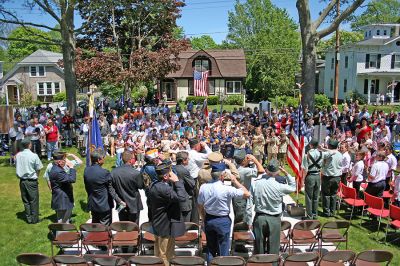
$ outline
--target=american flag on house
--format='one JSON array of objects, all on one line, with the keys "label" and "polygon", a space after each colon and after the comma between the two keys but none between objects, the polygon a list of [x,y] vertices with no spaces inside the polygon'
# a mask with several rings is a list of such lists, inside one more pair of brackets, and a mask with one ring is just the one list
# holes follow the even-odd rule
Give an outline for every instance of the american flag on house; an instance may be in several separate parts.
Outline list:
[{"label": "american flag on house", "polygon": [[301,103],[293,116],[293,126],[290,134],[287,158],[288,163],[295,175],[297,180],[297,188],[299,192],[302,185],[302,162],[304,154],[304,132],[305,126],[303,118],[303,113]]},{"label": "american flag on house", "polygon": [[194,80],[194,95],[197,96],[208,96],[208,77],[209,71],[205,71],[201,72],[195,70],[193,74]]}]

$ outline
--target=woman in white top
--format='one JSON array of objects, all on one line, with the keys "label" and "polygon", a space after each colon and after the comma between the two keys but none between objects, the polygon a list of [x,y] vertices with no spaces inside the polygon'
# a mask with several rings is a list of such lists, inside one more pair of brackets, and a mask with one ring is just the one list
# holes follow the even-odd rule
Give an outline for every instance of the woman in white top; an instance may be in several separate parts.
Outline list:
[{"label": "woman in white top", "polygon": [[111,130],[110,137],[110,147],[111,157],[114,157],[115,153],[115,141],[117,138],[118,133],[117,128],[118,121],[117,118],[114,118],[110,127],[110,132]]},{"label": "woman in white top", "polygon": [[350,171],[351,165],[351,159],[350,155],[348,151],[348,143],[343,141],[340,145],[340,151],[342,154],[342,163],[341,161],[342,171],[341,182],[345,185],[347,185],[347,178]]},{"label": "woman in white top", "polygon": [[356,161],[351,170],[351,176],[346,180],[350,183],[351,181],[352,183],[353,188],[355,188],[357,192],[357,196],[358,194],[359,196],[360,186],[363,181],[364,163],[364,159],[365,153],[363,152],[357,152],[355,156],[355,161]]},{"label": "woman in white top", "polygon": [[366,189],[366,193],[377,197],[381,197],[383,196],[383,192],[386,186],[386,183],[385,183],[387,175],[389,171],[389,167],[387,163],[387,162],[384,161],[386,157],[386,155],[384,151],[379,151],[376,156],[375,161],[372,166],[368,178],[368,185]]}]

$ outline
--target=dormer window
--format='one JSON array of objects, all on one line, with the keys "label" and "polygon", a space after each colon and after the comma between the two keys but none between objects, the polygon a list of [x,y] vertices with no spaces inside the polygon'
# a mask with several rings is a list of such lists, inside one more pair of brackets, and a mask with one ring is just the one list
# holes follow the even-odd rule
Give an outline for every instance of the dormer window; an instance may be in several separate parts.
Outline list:
[{"label": "dormer window", "polygon": [[371,36],[371,29],[368,34],[369,36],[370,38]]},{"label": "dormer window", "polygon": [[383,32],[383,36],[384,34],[386,37],[387,33],[387,30],[384,30]]},{"label": "dormer window", "polygon": [[380,33],[380,30],[377,30],[377,34],[379,37]]},{"label": "dormer window", "polygon": [[45,77],[46,72],[45,70],[45,66],[30,66],[30,77]]},{"label": "dormer window", "polygon": [[211,65],[209,59],[205,58],[196,58],[193,62],[194,71],[195,70],[201,72],[207,71],[211,70]]}]

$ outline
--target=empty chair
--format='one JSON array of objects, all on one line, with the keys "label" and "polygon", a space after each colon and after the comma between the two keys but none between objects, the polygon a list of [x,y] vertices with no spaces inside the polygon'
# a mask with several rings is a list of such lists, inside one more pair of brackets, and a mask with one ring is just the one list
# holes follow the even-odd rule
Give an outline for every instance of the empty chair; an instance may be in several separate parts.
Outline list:
[{"label": "empty chair", "polygon": [[92,261],[92,262],[94,265],[105,266],[123,266],[127,265],[127,262],[122,258],[114,256],[109,256],[107,257],[94,257]]},{"label": "empty chair", "polygon": [[[377,217],[379,222],[378,221],[377,235],[378,237],[380,229],[381,219],[389,216],[389,210],[384,208],[384,202],[383,198],[373,196],[365,192],[364,194],[365,202],[367,208],[363,207],[362,218],[364,214],[364,210],[365,210],[370,214]],[[361,218],[360,222],[361,224],[362,220]]]},{"label": "empty chair", "polygon": [[297,245],[309,245],[310,252],[312,250],[318,242],[318,238],[319,230],[321,226],[321,223],[317,220],[303,220],[305,221],[300,221],[296,223],[290,233],[290,237],[292,242],[292,254],[294,251],[294,246]]},{"label": "empty chair", "polygon": [[[385,241],[386,241],[388,233],[388,229],[390,225],[392,227],[397,231],[400,227],[400,207],[398,207],[394,205],[391,204],[389,207],[389,216],[391,220],[390,223],[388,221],[386,228],[385,237]],[[392,242],[398,239],[397,237],[396,239],[390,241]]]},{"label": "empty chair", "polygon": [[86,266],[88,265],[86,261],[83,257],[74,255],[58,255],[53,257],[53,260],[57,266]]},{"label": "empty chair", "polygon": [[115,222],[110,225],[110,230],[115,231],[115,232],[111,237],[111,249],[112,253],[113,253],[116,247],[133,247],[137,250],[138,249],[139,235],[139,227],[136,223],[128,221],[123,221],[119,222]]},{"label": "empty chair", "polygon": [[245,266],[246,264],[245,260],[241,257],[237,256],[219,256],[212,259],[210,265],[213,266],[219,266],[217,265],[226,266]]},{"label": "empty chair", "polygon": [[364,251],[359,253],[356,257],[353,263],[354,266],[375,265],[382,265],[382,263],[385,263],[385,265],[389,265],[393,257],[392,253],[388,251],[378,250],[370,250],[368,251]]},{"label": "empty chair", "polygon": [[80,227],[82,239],[82,247],[88,252],[90,252],[89,246],[101,246],[106,247],[109,252],[110,248],[110,233],[107,226],[97,223],[85,223],[87,224],[82,224]]},{"label": "empty chair", "polygon": [[252,255],[248,260],[246,265],[249,266],[272,266],[275,262],[278,266],[280,262],[280,256],[275,254],[259,254],[255,255]]},{"label": "empty chair", "polygon": [[54,256],[54,245],[56,245],[61,249],[68,247],[72,247],[76,246],[79,254],[81,254],[80,245],[79,246],[80,238],[80,234],[75,226],[76,225],[64,223],[53,223],[48,225],[48,230],[49,228],[50,234],[51,248],[52,256]]},{"label": "empty chair", "polygon": [[317,253],[313,252],[307,252],[303,253],[296,253],[288,256],[285,260],[283,265],[286,266],[306,266],[311,265],[308,263],[312,263],[314,265],[316,265],[319,259],[319,257]]},{"label": "empty chair", "polygon": [[346,245],[346,250],[348,247],[348,231],[350,227],[350,221],[338,220],[336,221],[326,222],[321,228],[319,232],[318,238],[319,242],[319,250],[321,251],[324,243],[338,243],[336,247],[336,250],[340,244],[344,242]]},{"label": "empty chair", "polygon": [[350,264],[354,259],[356,255],[356,253],[350,250],[336,250],[334,251],[330,251],[323,255],[320,260],[318,265],[321,266],[334,266],[345,265],[346,262],[346,265]]},{"label": "empty chair", "polygon": [[232,242],[231,249],[231,253],[233,256],[236,250],[236,246],[239,245],[245,246],[246,245],[250,245],[254,246],[254,238],[252,233],[250,232],[247,224],[243,222],[239,223],[238,223],[233,226]]},{"label": "empty chair", "polygon": [[289,247],[290,241],[290,235],[291,223],[288,221],[281,221],[281,225],[280,240],[281,250],[282,252],[286,252],[287,248]]},{"label": "empty chair", "polygon": [[52,266],[54,265],[53,260],[49,257],[45,255],[38,253],[25,253],[21,254],[16,257],[16,261],[17,261],[19,265],[31,265],[38,266],[36,265],[45,266]]},{"label": "empty chair", "polygon": [[134,256],[136,257],[131,257],[129,261],[131,264],[135,264],[137,266],[147,265],[158,266],[164,266],[164,263],[162,259],[158,257],[154,256]]},{"label": "empty chair", "polygon": [[125,259],[127,261],[129,261],[130,258],[138,255],[136,254],[138,253],[114,253],[111,255]]},{"label": "empty chair", "polygon": [[155,238],[154,234],[153,233],[152,224],[149,222],[144,222],[140,227],[140,242],[141,254],[145,255],[145,252],[146,248],[154,248]]},{"label": "empty chair", "polygon": [[342,188],[342,194],[343,200],[340,202],[343,202],[349,206],[351,207],[350,222],[352,219],[352,217],[354,212],[354,208],[364,207],[366,205],[365,204],[364,200],[359,198],[355,189],[341,184]]},{"label": "empty chair", "polygon": [[205,262],[206,261],[202,258],[197,256],[177,256],[170,260],[170,265],[173,266],[177,265],[182,266],[204,266]]},{"label": "empty chair", "polygon": [[185,222],[185,234],[181,236],[175,238],[175,245],[181,248],[190,247],[196,247],[198,251],[201,249],[200,244],[200,227],[198,224],[190,222]]}]

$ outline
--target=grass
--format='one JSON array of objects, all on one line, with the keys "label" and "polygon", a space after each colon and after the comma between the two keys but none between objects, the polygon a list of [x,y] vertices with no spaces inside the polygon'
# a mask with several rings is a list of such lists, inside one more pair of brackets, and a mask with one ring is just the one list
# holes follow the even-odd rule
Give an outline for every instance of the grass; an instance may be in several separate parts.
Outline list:
[{"label": "grass", "polygon": [[[0,180],[0,199],[2,204],[0,208],[0,233],[0,242],[4,244],[0,248],[0,258],[2,258],[0,265],[16,265],[15,258],[18,254],[25,252],[39,252],[47,255],[51,255],[50,243],[48,239],[48,232],[47,225],[53,222],[55,218],[54,211],[50,209],[51,194],[44,181],[41,174],[39,182],[40,196],[40,216],[43,220],[39,224],[31,225],[25,222],[23,214],[23,206],[20,197],[19,182],[15,174],[15,168],[7,165],[5,156],[0,165],[1,169]],[[375,234],[368,235],[374,233],[375,227],[372,232],[359,224],[359,217],[353,219],[349,235],[349,248],[357,252],[370,249],[383,249],[393,252],[394,256],[392,265],[400,265],[399,244],[395,245],[386,245],[374,240]],[[89,217],[89,213],[85,211],[87,199],[83,181],[83,176],[84,164],[78,168],[77,182],[74,185],[75,207],[73,211],[75,224],[78,225],[87,221]],[[114,158],[108,157],[105,164],[106,169],[110,169],[114,163]],[[299,199],[300,203],[304,203],[304,195],[300,193]],[[320,217],[320,222],[325,222],[329,219]],[[72,148],[70,151],[76,153],[76,149]],[[345,249],[343,244],[340,249]],[[380,237],[384,236],[382,231]],[[338,216],[338,220],[343,218]],[[294,199],[296,195],[292,195]]]}]

